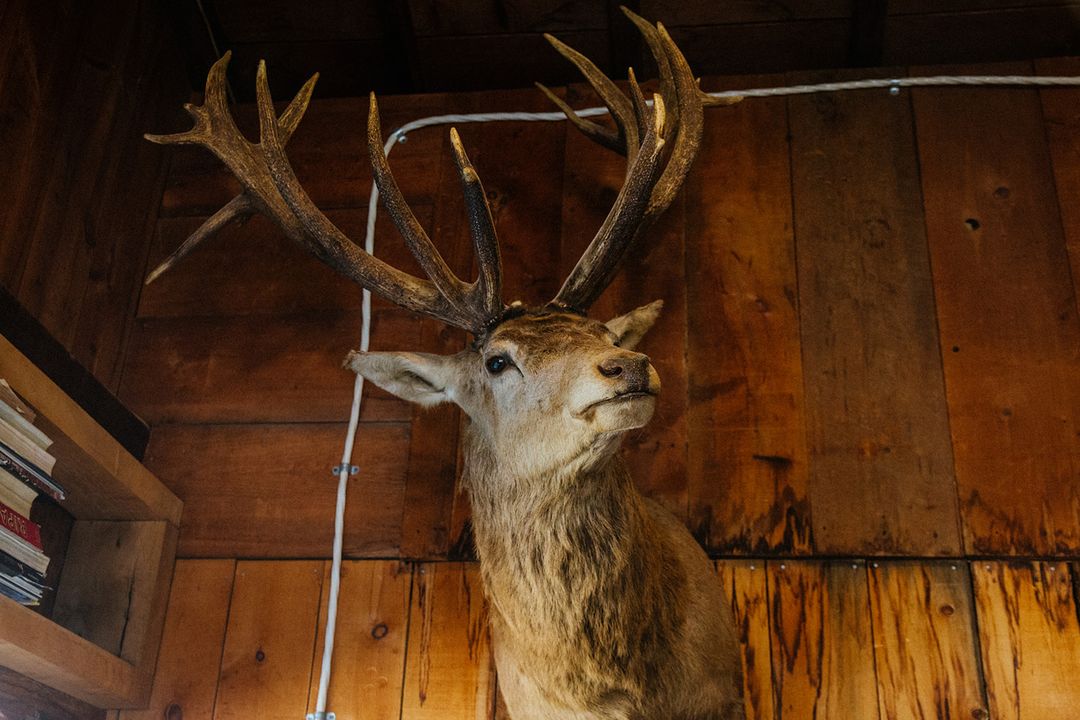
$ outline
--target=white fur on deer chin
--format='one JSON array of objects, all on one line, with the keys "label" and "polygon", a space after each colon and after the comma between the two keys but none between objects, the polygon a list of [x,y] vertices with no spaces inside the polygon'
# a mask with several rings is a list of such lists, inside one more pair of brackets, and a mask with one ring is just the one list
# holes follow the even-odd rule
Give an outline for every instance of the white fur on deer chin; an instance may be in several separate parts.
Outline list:
[{"label": "white fur on deer chin", "polygon": [[642,427],[647,424],[654,414],[657,399],[655,394],[644,392],[633,392],[616,395],[596,402],[589,406],[580,414],[581,418],[594,425],[602,432],[617,432],[626,431]]}]

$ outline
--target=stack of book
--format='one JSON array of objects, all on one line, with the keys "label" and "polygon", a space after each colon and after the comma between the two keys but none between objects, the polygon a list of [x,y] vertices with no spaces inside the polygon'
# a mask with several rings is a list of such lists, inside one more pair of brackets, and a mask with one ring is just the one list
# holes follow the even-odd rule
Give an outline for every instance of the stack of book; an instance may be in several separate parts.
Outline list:
[{"label": "stack of book", "polygon": [[30,520],[31,506],[40,493],[59,501],[64,497],[63,489],[51,478],[56,459],[48,451],[53,441],[34,424],[35,412],[14,393],[6,381],[0,378],[0,594],[26,605],[38,605],[45,588],[45,574],[50,560],[43,551],[41,528]]}]

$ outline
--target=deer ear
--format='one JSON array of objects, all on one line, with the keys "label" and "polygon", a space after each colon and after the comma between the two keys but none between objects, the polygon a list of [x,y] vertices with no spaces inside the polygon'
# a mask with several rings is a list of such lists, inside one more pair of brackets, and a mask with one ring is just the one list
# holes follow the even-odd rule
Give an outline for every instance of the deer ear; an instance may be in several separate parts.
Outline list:
[{"label": "deer ear", "polygon": [[351,351],[342,365],[352,370],[383,389],[405,400],[427,406],[453,401],[453,390],[458,378],[457,365],[454,357],[423,353],[391,352],[363,352]]},{"label": "deer ear", "polygon": [[653,325],[658,317],[663,306],[663,300],[657,300],[623,315],[610,320],[605,323],[606,327],[618,336],[617,344],[621,347],[627,349],[633,349]]}]

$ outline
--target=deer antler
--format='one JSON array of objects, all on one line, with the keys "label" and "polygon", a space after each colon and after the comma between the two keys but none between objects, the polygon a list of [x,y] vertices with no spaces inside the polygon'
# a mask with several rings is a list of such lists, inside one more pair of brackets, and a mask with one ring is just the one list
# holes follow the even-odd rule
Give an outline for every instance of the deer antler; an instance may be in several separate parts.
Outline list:
[{"label": "deer antler", "polygon": [[670,132],[666,140],[671,149],[661,163],[661,172],[642,173],[637,166],[649,143],[650,113],[632,69],[629,74],[630,96],[626,95],[588,59],[550,35],[544,35],[555,49],[579,69],[610,111],[616,127],[615,131],[580,117],[560,98],[543,85],[538,86],[566,114],[568,119],[590,139],[628,157],[628,169],[624,187],[603,224],[554,299],[553,304],[585,311],[611,282],[625,253],[637,235],[669,207],[684,181],[698,150],[702,134],[704,105],[732,104],[740,99],[714,99],[702,92],[685,59],[662,24],[652,25],[623,6],[622,11],[638,27],[656,61],[660,76],[660,102],[653,101],[659,115],[666,108]]},{"label": "deer antler", "polygon": [[[190,131],[169,135],[146,135],[147,139],[162,144],[196,144],[211,150],[241,182],[244,190],[210,218],[147,277],[148,284],[230,221],[260,212],[276,222],[286,235],[342,274],[396,304],[482,336],[502,317],[506,309],[501,299],[501,265],[494,225],[480,180],[465,153],[456,130],[451,129],[451,146],[463,186],[479,271],[477,280],[467,284],[452,272],[408,206],[391,173],[383,146],[376,99],[371,95],[368,130],[369,155],[383,203],[428,279],[413,277],[372,256],[348,239],[313,203],[297,179],[283,151],[309,104],[317,74],[307,82],[279,118],[275,113],[267,82],[265,64],[260,62],[257,77],[257,100],[261,140],[254,144],[243,137],[229,112],[225,90],[225,72],[231,54],[226,53],[211,69],[207,79],[204,104],[184,106],[196,123]],[[671,204],[696,154],[702,131],[702,104],[717,104],[701,92],[686,62],[662,25],[654,26],[623,8],[645,37],[660,70],[660,92],[648,104],[631,70],[629,98],[586,58],[548,35],[549,41],[583,73],[611,111],[617,129],[613,131],[579,117],[560,98],[540,87],[588,137],[627,156],[628,168],[624,184],[608,216],[551,304],[585,311],[610,282],[634,237]]]},{"label": "deer antler", "polygon": [[456,135],[452,130],[452,146],[463,185],[480,269],[478,281],[466,284],[452,273],[406,204],[393,178],[383,149],[376,100],[371,96],[368,142],[376,179],[388,211],[413,254],[430,279],[425,280],[401,271],[372,256],[348,239],[314,204],[302,188],[286,158],[284,148],[308,106],[317,75],[311,77],[280,117],[276,116],[268,87],[264,62],[260,63],[257,78],[257,98],[260,126],[260,143],[249,143],[238,130],[228,108],[225,90],[225,71],[231,54],[227,53],[210,69],[203,106],[184,105],[196,124],[191,131],[169,135],[146,135],[147,139],[160,144],[196,144],[211,150],[241,182],[244,190],[210,218],[146,278],[149,284],[200,243],[232,221],[259,212],[274,220],[285,234],[330,266],[361,285],[407,309],[436,318],[479,336],[502,313],[501,270],[493,223],[482,186]]}]

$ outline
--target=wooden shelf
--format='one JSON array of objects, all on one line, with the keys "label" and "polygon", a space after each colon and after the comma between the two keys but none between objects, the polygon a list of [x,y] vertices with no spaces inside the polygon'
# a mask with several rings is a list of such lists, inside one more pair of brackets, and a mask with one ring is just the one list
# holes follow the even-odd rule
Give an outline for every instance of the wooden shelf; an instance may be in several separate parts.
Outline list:
[{"label": "wooden shelf", "polygon": [[148,700],[171,580],[182,502],[9,342],[0,335],[0,374],[38,413],[37,424],[55,441],[50,451],[58,458],[53,475],[68,493],[62,505],[75,519],[51,620],[0,596],[0,665],[101,708],[144,707]]}]

